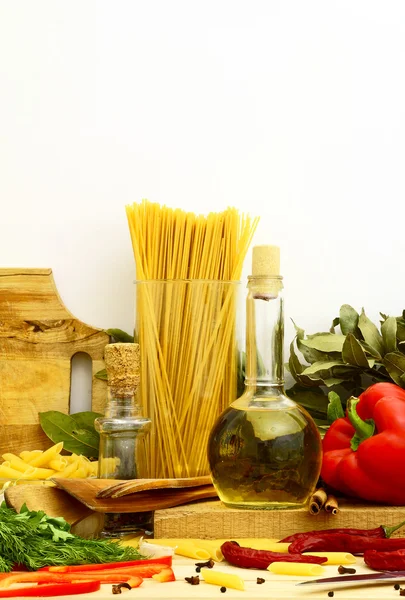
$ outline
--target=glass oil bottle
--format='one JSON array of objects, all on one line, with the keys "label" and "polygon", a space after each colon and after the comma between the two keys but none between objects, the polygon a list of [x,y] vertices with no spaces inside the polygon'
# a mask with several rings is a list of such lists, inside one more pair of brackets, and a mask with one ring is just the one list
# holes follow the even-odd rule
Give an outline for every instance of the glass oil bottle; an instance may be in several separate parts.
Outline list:
[{"label": "glass oil bottle", "polygon": [[253,250],[252,276],[248,277],[248,292],[246,304],[246,372],[244,393],[220,415],[210,435],[208,450],[209,461],[214,485],[221,500],[229,507],[256,509],[278,509],[304,506],[315,488],[321,468],[321,439],[313,419],[304,409],[286,396],[284,389],[283,341],[284,333],[282,278],[279,274],[279,248],[274,246],[255,246]]},{"label": "glass oil bottle", "polygon": [[[95,419],[95,428],[100,434],[99,459],[98,477],[104,479],[128,480],[143,477],[142,466],[138,458],[140,454],[143,436],[150,430],[151,420],[142,416],[140,407],[136,402],[136,394],[140,381],[140,351],[139,344],[124,343],[108,344],[105,348],[105,361],[108,385],[108,392],[105,416]],[[102,536],[113,536],[147,528],[153,513],[107,513]]]}]

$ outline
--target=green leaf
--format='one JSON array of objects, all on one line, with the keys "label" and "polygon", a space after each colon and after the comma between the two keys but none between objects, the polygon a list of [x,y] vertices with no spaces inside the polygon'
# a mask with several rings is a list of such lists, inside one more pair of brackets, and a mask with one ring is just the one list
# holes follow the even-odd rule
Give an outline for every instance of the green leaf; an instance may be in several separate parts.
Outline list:
[{"label": "green leaf", "polygon": [[309,411],[311,415],[321,418],[326,418],[327,410],[327,397],[323,391],[319,388],[314,388],[310,390],[304,389],[298,385],[295,385],[287,391],[289,397]]},{"label": "green leaf", "polygon": [[120,329],[108,329],[104,331],[117,342],[120,343],[133,343],[134,341],[134,337],[125,332]]},{"label": "green leaf", "polygon": [[329,333],[335,333],[335,327],[339,326],[340,324],[340,319],[339,317],[335,317],[333,320],[332,324],[329,331],[331,332]]},{"label": "green leaf", "polygon": [[339,418],[343,418],[345,415],[342,405],[341,400],[338,394],[332,391],[328,395],[329,402],[327,410],[327,417],[329,424],[332,424],[335,420]]},{"label": "green leaf", "polygon": [[360,316],[358,325],[361,332],[366,343],[373,348],[382,356],[384,355],[384,346],[382,337],[378,330],[376,326],[366,315],[363,308]]},{"label": "green leaf", "polygon": [[404,342],[405,340],[405,324],[401,322],[402,321],[397,319],[397,331],[396,336],[398,341],[400,342]]},{"label": "green leaf", "polygon": [[332,387],[338,385],[339,385],[345,381],[344,379],[336,378],[332,377],[330,378],[324,379],[323,384],[328,387]]},{"label": "green leaf", "polygon": [[395,317],[388,317],[381,326],[381,331],[385,347],[386,353],[395,352],[397,349],[397,341],[396,337],[397,329],[397,321]]},{"label": "green leaf", "polygon": [[360,343],[353,334],[349,332],[343,345],[342,352],[342,358],[344,362],[351,365],[360,367],[369,368],[369,363],[364,350]]},{"label": "green leaf", "polygon": [[322,379],[326,378],[333,367],[345,367],[346,365],[341,361],[318,361],[307,367],[303,370],[302,374],[310,376],[316,374]]},{"label": "green leaf", "polygon": [[405,373],[405,355],[399,352],[392,352],[387,354],[386,354],[383,360],[383,363],[393,381],[402,387],[405,387],[402,377]]},{"label": "green leaf", "polygon": [[355,309],[347,304],[343,304],[340,309],[340,326],[342,334],[346,335],[350,333],[355,334],[356,331],[358,331],[359,315]]},{"label": "green leaf", "polygon": [[377,360],[380,361],[382,360],[382,357],[379,352],[370,346],[365,342],[361,340],[360,339],[360,343],[364,350],[365,350],[366,354],[368,354]]},{"label": "green leaf", "polygon": [[103,370],[98,371],[94,376],[99,379],[107,381],[108,377],[107,378],[107,373],[106,369],[101,369]]},{"label": "green leaf", "polygon": [[328,333],[320,333],[312,336],[308,336],[307,340],[301,340],[301,344],[309,348],[328,353],[331,352],[341,352],[345,340],[345,336],[336,334]]},{"label": "green leaf", "polygon": [[80,429],[87,429],[91,431],[94,430],[94,422],[96,418],[104,417],[101,413],[89,411],[85,411],[76,413],[70,415],[74,420]]},{"label": "green leaf", "polygon": [[99,443],[99,435],[94,429],[90,430],[80,427],[73,417],[57,411],[49,411],[40,413],[39,414],[40,425],[45,433],[54,443],[64,442],[64,449],[70,452],[83,455],[89,457],[98,457]]}]

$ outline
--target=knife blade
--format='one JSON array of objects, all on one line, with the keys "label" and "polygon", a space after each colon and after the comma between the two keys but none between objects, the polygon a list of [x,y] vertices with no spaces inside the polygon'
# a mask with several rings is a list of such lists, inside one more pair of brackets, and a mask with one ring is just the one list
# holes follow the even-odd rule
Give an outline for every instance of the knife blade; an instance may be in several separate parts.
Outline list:
[{"label": "knife blade", "polygon": [[383,572],[366,574],[339,576],[317,579],[298,583],[297,586],[308,585],[337,584],[345,584],[356,585],[397,581],[405,581],[405,571],[393,571],[387,572]]}]

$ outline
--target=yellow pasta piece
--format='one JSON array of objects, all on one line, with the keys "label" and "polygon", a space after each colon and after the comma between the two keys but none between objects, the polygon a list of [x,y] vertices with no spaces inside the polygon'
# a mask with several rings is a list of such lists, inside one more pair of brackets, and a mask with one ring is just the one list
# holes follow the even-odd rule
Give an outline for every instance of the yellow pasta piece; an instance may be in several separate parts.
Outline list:
[{"label": "yellow pasta piece", "polygon": [[221,562],[224,558],[221,549],[221,545],[214,541],[208,540],[200,540],[194,539],[193,542],[197,547],[207,550],[210,554],[210,558],[217,562]]},{"label": "yellow pasta piece", "polygon": [[309,552],[304,554],[308,554],[314,556],[324,557],[328,559],[324,564],[334,565],[347,564],[356,564],[356,558],[353,554],[341,552]]},{"label": "yellow pasta piece", "polygon": [[[22,472],[14,469],[9,466],[9,464],[7,464],[3,463],[0,467],[0,478],[20,479],[24,476]],[[7,460],[6,463],[8,462]]]},{"label": "yellow pasta piece", "polygon": [[87,473],[85,469],[83,467],[79,466],[76,470],[71,473],[69,477],[72,478],[86,478]]},{"label": "yellow pasta piece", "polygon": [[179,544],[174,547],[175,551],[175,554],[191,558],[202,560],[207,560],[210,558],[210,554],[207,550],[197,547],[194,543],[187,541],[189,542],[183,541],[185,542]]},{"label": "yellow pasta piece", "polygon": [[49,468],[50,468],[56,471],[61,471],[66,467],[68,463],[66,459],[66,458],[60,456],[60,457],[50,460],[48,464]]},{"label": "yellow pasta piece", "polygon": [[27,462],[28,462],[32,459],[37,456],[42,455],[43,452],[40,450],[36,450],[32,451],[22,451],[19,456],[20,456],[21,459]]},{"label": "yellow pasta piece", "polygon": [[305,576],[310,575],[321,575],[325,569],[320,565],[309,563],[305,563],[283,562],[274,562],[269,565],[267,569],[271,572],[276,574]]},{"label": "yellow pasta piece", "polygon": [[[221,544],[214,540],[190,539],[183,538],[179,539],[156,539],[148,540],[149,543],[176,548],[175,553],[185,556],[189,556],[178,552],[177,548],[187,547],[191,544],[202,552],[207,553],[206,559],[211,558],[218,562],[223,560],[223,556],[220,547]],[[194,559],[194,556],[190,557]],[[200,559],[200,556],[196,557]]]},{"label": "yellow pasta piece", "polygon": [[223,572],[216,571],[212,569],[201,569],[201,574],[205,582],[211,584],[244,591],[245,590],[244,581],[240,576]]},{"label": "yellow pasta piece", "polygon": [[54,475],[55,471],[51,469],[42,468],[29,466],[26,471],[22,474],[23,478],[36,479],[46,479]]},{"label": "yellow pasta piece", "polygon": [[76,459],[76,461],[68,465],[63,471],[58,472],[53,476],[55,477],[62,478],[66,478],[70,477],[73,472],[77,470],[78,466],[78,462]]},{"label": "yellow pasta piece", "polygon": [[4,461],[8,462],[10,467],[15,469],[16,470],[23,472],[29,467],[29,464],[28,464],[18,456],[14,454],[10,453],[6,453],[1,456],[4,460]]},{"label": "yellow pasta piece", "polygon": [[39,455],[29,460],[30,465],[36,467],[41,467],[45,465],[59,454],[63,448],[63,442],[59,442]]}]

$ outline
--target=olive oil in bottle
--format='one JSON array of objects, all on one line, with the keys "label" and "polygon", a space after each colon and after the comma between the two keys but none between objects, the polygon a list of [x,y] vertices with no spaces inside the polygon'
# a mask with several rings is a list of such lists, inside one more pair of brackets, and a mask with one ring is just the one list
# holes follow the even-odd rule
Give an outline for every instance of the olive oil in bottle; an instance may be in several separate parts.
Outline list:
[{"label": "olive oil in bottle", "polygon": [[214,485],[221,500],[230,508],[273,509],[299,507],[305,504],[315,489],[321,466],[321,440],[313,419],[302,407],[287,397],[284,390],[283,339],[284,330],[282,286],[282,278],[279,274],[279,248],[272,246],[256,246],[253,250],[252,276],[248,278],[246,345],[246,368],[245,389],[243,395],[224,411],[217,420],[210,435],[208,450],[209,461]]}]

